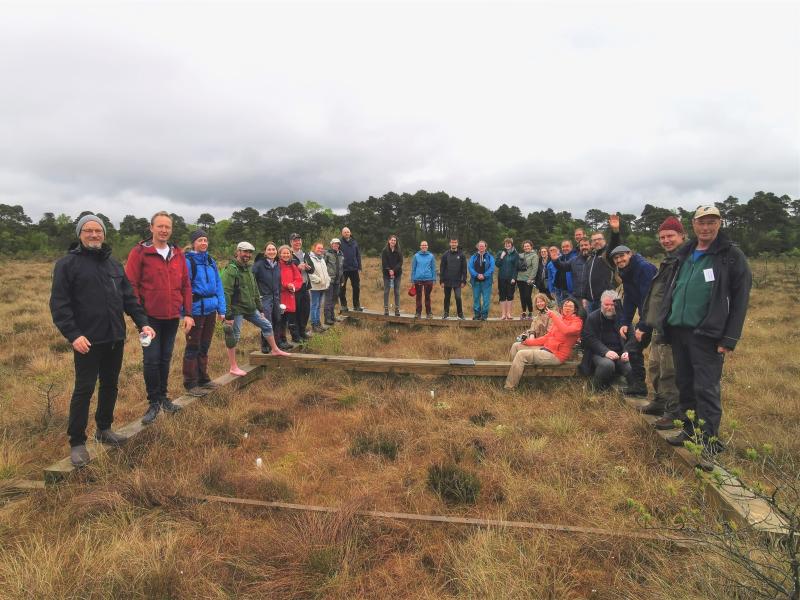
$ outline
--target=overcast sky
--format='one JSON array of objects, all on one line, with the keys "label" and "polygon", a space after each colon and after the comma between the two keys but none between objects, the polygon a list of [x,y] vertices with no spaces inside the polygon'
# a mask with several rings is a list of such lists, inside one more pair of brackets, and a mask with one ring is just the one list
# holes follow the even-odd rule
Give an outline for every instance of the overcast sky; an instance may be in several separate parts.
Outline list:
[{"label": "overcast sky", "polygon": [[800,5],[796,3],[473,3],[187,3],[0,5],[0,203],[21,204],[35,221],[45,211],[75,215],[82,210],[101,211],[117,222],[126,214],[145,216],[164,208],[192,220],[206,211],[221,219],[244,206],[264,209],[310,199],[341,212],[350,203],[389,192],[442,191],[495,208],[503,203],[519,206],[523,212],[551,207],[582,217],[589,208],[639,213],[645,203],[686,208],[736,195],[744,201],[760,190],[800,197]]}]

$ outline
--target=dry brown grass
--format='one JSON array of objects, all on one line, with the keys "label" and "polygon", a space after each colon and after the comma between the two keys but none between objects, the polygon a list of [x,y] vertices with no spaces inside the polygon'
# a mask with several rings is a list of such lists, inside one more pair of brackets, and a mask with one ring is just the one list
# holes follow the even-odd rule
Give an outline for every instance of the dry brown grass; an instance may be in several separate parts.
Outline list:
[{"label": "dry brown grass", "polygon": [[[581,381],[535,381],[509,393],[498,380],[373,376],[312,372],[303,375],[277,371],[239,392],[224,391],[172,418],[162,418],[122,451],[103,455],[68,486],[37,492],[0,510],[0,596],[11,598],[201,597],[206,598],[380,598],[390,596],[430,598],[609,598],[674,597],[725,597],[686,551],[638,541],[367,520],[354,515],[360,509],[476,516],[625,529],[638,526],[626,500],[633,496],[665,523],[685,505],[701,506],[692,482],[676,471],[639,421],[613,394],[587,395]],[[18,477],[41,478],[41,467],[66,455],[65,418],[72,377],[71,352],[52,325],[47,310],[50,264],[0,263],[0,336],[9,341],[0,350],[0,480]],[[796,432],[800,423],[796,361],[775,308],[785,306],[795,321],[800,311],[790,299],[799,289],[776,278],[754,292],[744,340],[727,362],[723,384],[727,419],[742,422],[730,454],[742,457],[747,446],[768,442],[786,456],[800,457]],[[313,341],[313,350],[372,356],[504,358],[510,343],[510,332],[342,325]],[[427,486],[428,467],[450,463],[478,476],[482,488],[474,504],[448,504]],[[208,493],[342,507],[337,515],[269,512],[193,503],[185,497]],[[138,418],[145,407],[140,351],[132,333],[121,376],[117,424]],[[371,309],[383,306],[375,260],[367,263],[362,302]],[[171,392],[180,395],[183,340],[179,335],[173,365]],[[223,343],[217,338],[212,347],[213,373],[225,370]],[[255,328],[246,328],[242,348],[256,348]],[[48,389],[55,414],[43,418]],[[381,443],[396,444],[396,456],[380,451]],[[441,310],[441,292],[434,295],[434,311]]]}]

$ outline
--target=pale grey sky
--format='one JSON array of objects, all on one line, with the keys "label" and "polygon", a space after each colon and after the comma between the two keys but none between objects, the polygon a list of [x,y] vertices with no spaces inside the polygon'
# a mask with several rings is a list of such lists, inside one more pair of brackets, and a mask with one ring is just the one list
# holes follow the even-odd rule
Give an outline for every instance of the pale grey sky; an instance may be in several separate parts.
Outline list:
[{"label": "pale grey sky", "polygon": [[164,208],[192,220],[205,211],[221,219],[246,206],[263,209],[312,199],[341,212],[350,202],[389,192],[444,191],[494,208],[503,203],[519,206],[523,212],[551,207],[582,217],[590,207],[638,213],[646,202],[668,207],[688,207],[734,195],[746,200],[759,190],[800,197],[800,5],[732,2],[522,3],[194,3],[0,4],[0,203],[21,204],[34,220],[46,211],[74,215],[83,210],[99,210],[118,222],[126,213],[144,217]]}]

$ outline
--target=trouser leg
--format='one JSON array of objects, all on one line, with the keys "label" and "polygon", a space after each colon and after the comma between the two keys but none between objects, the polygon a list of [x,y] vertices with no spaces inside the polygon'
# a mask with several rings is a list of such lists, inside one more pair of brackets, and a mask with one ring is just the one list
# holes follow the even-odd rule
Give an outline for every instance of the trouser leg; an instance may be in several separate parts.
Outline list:
[{"label": "trouser leg", "polygon": [[433,287],[433,283],[429,282],[425,282],[423,285],[425,298],[425,308],[427,316],[432,314],[431,295]]},{"label": "trouser leg", "polygon": [[200,351],[200,345],[206,318],[202,316],[194,316],[195,324],[186,334],[186,342],[183,360],[182,370],[184,387],[190,389],[198,385],[199,373],[199,363],[198,358]]},{"label": "trouser leg", "polygon": [[473,312],[475,317],[480,317],[481,313],[480,304],[482,296],[482,290],[480,284],[477,280],[472,283],[473,301]]},{"label": "trouser leg", "polygon": [[383,297],[384,309],[388,311],[389,305],[389,298],[390,290],[392,286],[392,281],[389,277],[383,276]]},{"label": "trouser leg", "polygon": [[705,421],[701,428],[705,437],[718,436],[722,413],[721,396],[721,388],[720,384],[724,359],[724,355],[717,352],[717,343],[713,339],[703,336],[691,334],[690,342],[691,356],[694,368],[694,377],[693,388],[696,405],[696,415],[698,421]]},{"label": "trouser leg", "polygon": [[453,291],[455,298],[457,314],[459,316],[463,316],[462,295],[462,290],[460,286],[453,287]]},{"label": "trouser leg", "polygon": [[627,339],[625,345],[625,349],[628,353],[630,362],[631,372],[631,380],[633,385],[643,387],[646,391],[646,376],[643,351],[649,344],[651,339],[651,333],[649,332],[643,334],[641,341],[636,340],[635,333],[635,329],[632,324],[628,329]]},{"label": "trouser leg", "polygon": [[594,366],[593,381],[594,388],[600,391],[608,388],[614,377],[616,370],[615,362],[618,362],[596,354],[592,356],[592,362]]},{"label": "trouser leg", "polygon": [[353,307],[358,309],[361,305],[360,300],[360,275],[359,271],[354,271],[350,273],[352,286],[353,302]]},{"label": "trouser leg", "polygon": [[[690,328],[675,327],[670,330],[670,336],[675,375],[679,396],[679,410],[683,416],[689,410],[696,411],[696,404],[694,388],[694,370],[690,347],[692,332]],[[691,434],[691,429],[685,420],[685,428]]]},{"label": "trouser leg", "polygon": [[445,285],[444,288],[444,293],[443,312],[445,316],[449,315],[451,293],[453,292],[453,288],[449,286]]},{"label": "trouser leg", "polygon": [[296,295],[296,317],[299,334],[304,337],[306,334],[306,330],[310,314],[310,293],[307,287],[304,285]]},{"label": "trouser leg", "polygon": [[331,281],[330,287],[326,290],[325,297],[324,312],[326,324],[333,324],[335,321],[335,307],[337,302],[340,285],[338,281]]},{"label": "trouser leg", "polygon": [[540,348],[536,348],[529,350],[522,350],[518,351],[514,359],[505,383],[505,388],[511,388],[516,387],[524,372],[525,366],[529,364],[542,365],[540,366],[551,365],[558,365],[562,363],[550,352]]},{"label": "trouser leg", "polygon": [[349,276],[350,272],[344,272],[341,281],[339,291],[339,296],[340,304],[343,310],[347,309],[346,291],[347,283]]},{"label": "trouser leg", "polygon": [[514,342],[510,348],[509,353],[509,361],[513,361],[520,350],[530,349],[530,347],[526,346],[521,342]]},{"label": "trouser leg", "polygon": [[118,381],[123,359],[124,347],[124,340],[108,344],[108,349],[100,355],[98,374],[99,381],[97,409],[95,415],[95,419],[98,430],[105,430],[110,428],[113,422],[113,415],[118,394]]},{"label": "trouser leg", "polygon": [[415,313],[420,316],[422,309],[422,298],[423,290],[422,292],[423,285],[420,283],[414,283],[416,293],[415,296]]},{"label": "trouser leg", "polygon": [[143,372],[147,393],[148,403],[159,403],[166,398],[171,358],[180,319],[159,319],[152,317],[148,317],[149,325],[155,330],[156,334],[149,346],[143,349]]},{"label": "trouser leg", "polygon": [[483,281],[482,298],[482,311],[481,316],[487,319],[491,305],[492,287],[491,281]]},{"label": "trouser leg", "polygon": [[82,354],[73,350],[75,375],[74,386],[70,402],[67,432],[71,446],[76,446],[84,444],[86,440],[85,430],[87,425],[90,401],[96,385],[99,371],[100,356],[104,350],[106,345],[97,344],[90,347],[89,352]]},{"label": "trouser leg", "polygon": [[198,384],[203,385],[211,381],[208,372],[208,354],[215,330],[218,313],[214,312],[203,317],[204,321],[198,356]]}]

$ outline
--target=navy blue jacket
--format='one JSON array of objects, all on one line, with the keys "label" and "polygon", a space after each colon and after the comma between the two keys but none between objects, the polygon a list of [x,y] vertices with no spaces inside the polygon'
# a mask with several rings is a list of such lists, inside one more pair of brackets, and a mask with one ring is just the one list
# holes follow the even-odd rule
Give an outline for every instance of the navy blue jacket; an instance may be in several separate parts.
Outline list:
[{"label": "navy blue jacket", "polygon": [[264,255],[260,253],[257,257],[251,270],[256,280],[262,300],[262,303],[266,300],[271,298],[274,305],[280,305],[281,287],[281,278],[280,261],[276,259],[274,266],[270,267],[269,263]]},{"label": "navy blue jacket", "polygon": [[189,276],[192,286],[192,316],[204,316],[216,312],[224,315],[226,311],[226,304],[224,291],[216,263],[206,252],[201,253],[190,251],[185,254]]},{"label": "navy blue jacket", "polygon": [[358,271],[362,270],[361,256],[359,246],[355,239],[351,236],[348,241],[343,236],[340,240],[340,249],[344,257],[343,270],[344,272],[351,271]]},{"label": "navy blue jacket", "polygon": [[624,295],[622,315],[620,321],[621,326],[631,326],[635,312],[638,308],[640,321],[637,328],[644,332],[648,332],[652,330],[641,321],[644,303],[650,288],[651,283],[657,272],[657,268],[638,253],[632,255],[628,266],[618,271],[623,282]]}]

